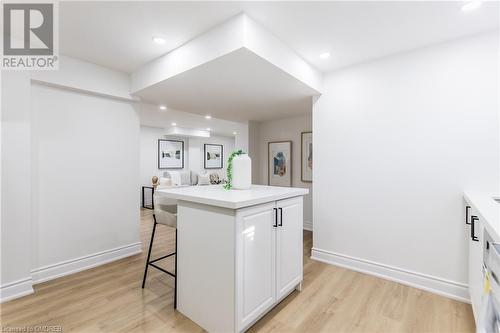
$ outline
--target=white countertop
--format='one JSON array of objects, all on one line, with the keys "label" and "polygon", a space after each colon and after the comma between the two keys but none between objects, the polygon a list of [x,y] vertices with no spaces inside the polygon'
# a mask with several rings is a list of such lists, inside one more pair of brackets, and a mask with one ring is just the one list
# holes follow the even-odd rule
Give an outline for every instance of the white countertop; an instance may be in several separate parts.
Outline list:
[{"label": "white countertop", "polygon": [[278,200],[304,195],[308,194],[309,190],[305,188],[284,187],[280,187],[260,185],[252,185],[251,189],[247,190],[226,190],[221,186],[197,186],[181,187],[163,188],[156,191],[172,199],[181,200],[232,209],[236,209]]},{"label": "white countertop", "polygon": [[493,200],[494,194],[486,192],[474,191],[465,191],[464,196],[466,200],[481,216],[485,221],[485,226],[488,231],[496,242],[500,242],[500,204]]}]

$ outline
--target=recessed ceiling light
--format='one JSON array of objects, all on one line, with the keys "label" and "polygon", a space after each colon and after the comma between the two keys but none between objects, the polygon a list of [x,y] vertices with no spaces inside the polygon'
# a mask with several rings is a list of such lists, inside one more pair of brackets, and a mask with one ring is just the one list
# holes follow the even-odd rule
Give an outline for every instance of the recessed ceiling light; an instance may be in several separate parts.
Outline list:
[{"label": "recessed ceiling light", "polygon": [[233,135],[237,135],[237,132],[233,132]]},{"label": "recessed ceiling light", "polygon": [[482,1],[468,1],[462,6],[461,10],[465,12],[471,11],[477,9],[482,5]]},{"label": "recessed ceiling light", "polygon": [[160,105],[159,108],[161,110],[165,110],[168,108],[164,105]]},{"label": "recessed ceiling light", "polygon": [[325,53],[322,53],[318,56],[322,59],[326,59],[330,57],[330,53],[328,52],[323,52]]},{"label": "recessed ceiling light", "polygon": [[166,40],[163,38],[157,36],[153,36],[153,39],[152,37],[153,42],[157,44],[162,45],[166,43]]},{"label": "recessed ceiling light", "polygon": [[211,128],[206,128],[207,131],[211,131]]},{"label": "recessed ceiling light", "polygon": [[205,119],[210,119],[213,117],[211,115],[207,115],[206,114]]},{"label": "recessed ceiling light", "polygon": [[171,123],[172,126],[176,126],[177,124],[174,122]]}]

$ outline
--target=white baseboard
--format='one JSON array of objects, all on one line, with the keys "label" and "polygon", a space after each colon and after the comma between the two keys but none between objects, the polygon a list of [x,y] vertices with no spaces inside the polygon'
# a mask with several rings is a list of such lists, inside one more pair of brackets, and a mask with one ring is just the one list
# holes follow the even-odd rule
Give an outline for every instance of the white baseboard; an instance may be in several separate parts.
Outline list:
[{"label": "white baseboard", "polygon": [[460,301],[470,303],[468,288],[466,284],[460,283],[428,275],[402,269],[370,261],[319,249],[313,247],[311,258],[322,262],[346,268],[396,282],[427,291]]},{"label": "white baseboard", "polygon": [[313,225],[312,221],[305,221],[304,219],[303,224],[303,228],[304,230],[313,231]]},{"label": "white baseboard", "polygon": [[108,250],[93,254],[70,260],[36,269],[31,271],[33,282],[34,284],[43,282],[78,272],[118,260],[127,257],[141,253],[141,243],[139,242],[117,248]]},{"label": "white baseboard", "polygon": [[32,285],[34,284],[31,277],[26,278],[9,283],[0,287],[0,303],[1,303],[17,298],[31,294],[34,292]]}]

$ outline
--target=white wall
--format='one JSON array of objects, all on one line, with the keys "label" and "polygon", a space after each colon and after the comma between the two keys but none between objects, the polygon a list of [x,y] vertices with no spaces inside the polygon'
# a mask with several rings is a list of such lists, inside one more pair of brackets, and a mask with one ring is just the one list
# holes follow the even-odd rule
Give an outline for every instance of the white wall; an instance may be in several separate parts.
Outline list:
[{"label": "white wall", "polygon": [[248,154],[251,158],[252,162],[252,184],[262,184],[261,178],[261,174],[260,169],[261,169],[260,162],[260,154],[261,156],[260,147],[260,123],[258,122],[250,121],[248,127],[249,136],[248,149]]},{"label": "white wall", "polygon": [[139,211],[137,207],[137,196],[139,180],[139,120],[133,106],[125,102],[43,86],[33,85],[31,91],[34,142],[33,149],[33,161],[36,170],[33,176],[33,190],[37,197],[33,224],[35,237],[33,267],[36,272],[41,268],[112,249],[128,246],[135,246],[139,241]]},{"label": "white wall", "polygon": [[36,80],[71,89],[75,89],[96,94],[115,98],[130,99],[134,99],[130,94],[130,82],[128,74],[114,70],[101,66],[77,59],[61,55],[59,58],[59,69],[52,71],[35,71],[31,72],[31,79]]},{"label": "white wall", "polygon": [[331,73],[325,78],[324,93],[314,106],[313,115],[315,154],[314,185],[314,246],[313,257],[323,260],[395,279],[463,299],[467,299],[467,229],[463,221],[462,191],[468,188],[498,193],[499,176],[498,65],[498,34],[489,34],[452,42],[393,56]]},{"label": "white wall", "polygon": [[256,130],[257,125],[253,124],[250,128],[252,129],[251,133],[253,137],[248,141],[253,142],[255,139],[255,135],[258,135],[259,148],[258,149],[258,162],[260,179],[258,183],[268,185],[268,143],[273,141],[292,140],[292,187],[300,187],[309,188],[310,193],[304,197],[304,228],[308,229],[312,229],[313,220],[312,203],[312,197],[313,187],[311,182],[301,182],[301,132],[312,131],[312,114],[308,115],[259,123]]},{"label": "white wall", "polygon": [[134,105],[127,102],[133,100],[127,96],[128,75],[66,57],[61,57],[60,72],[2,72],[2,153],[1,302],[32,292],[32,284],[101,264],[140,252],[139,231],[139,212],[137,201],[139,178],[139,119]]},{"label": "white wall", "polygon": [[226,177],[227,163],[227,159],[229,155],[235,148],[235,137],[219,136],[215,135],[208,138],[197,138],[193,137],[187,138],[168,136],[164,136],[164,129],[147,126],[141,126],[140,131],[140,181],[141,185],[150,185],[152,176],[161,176],[165,170],[158,169],[157,156],[157,139],[164,138],[184,141],[184,152],[185,154],[184,169],[189,169],[198,172],[205,172],[203,156],[205,143],[222,144],[224,151],[224,158],[223,169],[205,169],[209,173],[218,173],[221,177]]},{"label": "white wall", "polygon": [[31,140],[30,105],[29,95],[30,91],[29,73],[23,72],[2,71],[1,104],[2,111],[1,120],[1,148],[2,152],[1,165],[1,268],[0,283],[1,299],[6,300],[19,295],[23,295],[33,292],[31,277],[31,249],[29,245],[31,240]]}]

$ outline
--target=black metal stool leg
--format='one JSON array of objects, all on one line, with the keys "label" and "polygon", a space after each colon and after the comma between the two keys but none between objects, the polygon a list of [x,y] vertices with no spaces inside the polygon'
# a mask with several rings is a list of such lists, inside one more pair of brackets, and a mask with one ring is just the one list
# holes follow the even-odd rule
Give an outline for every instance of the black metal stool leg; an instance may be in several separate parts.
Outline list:
[{"label": "black metal stool leg", "polygon": [[144,289],[146,280],[150,259],[154,237],[157,224],[155,215],[153,213],[153,216],[154,224],[150,242],[149,247],[145,268],[142,285],[142,289],[143,287]]},{"label": "black metal stool leg", "polygon": [[175,284],[174,288],[174,309],[177,309],[177,278],[178,274],[177,265],[178,257],[177,248],[178,250],[177,243],[177,229],[176,227],[175,234],[175,273],[174,280]]}]

